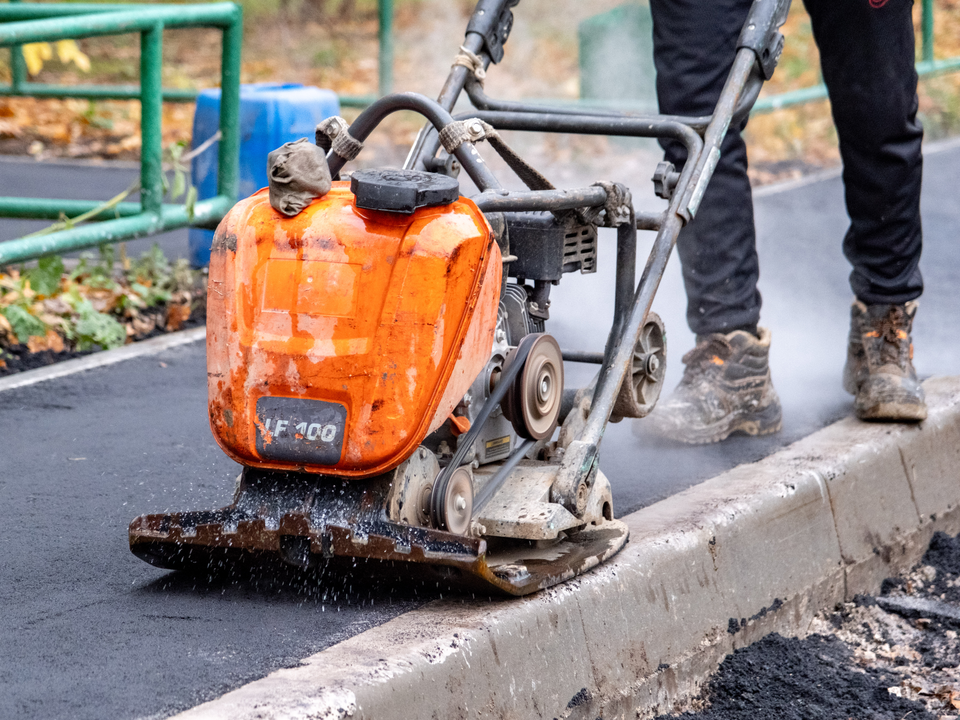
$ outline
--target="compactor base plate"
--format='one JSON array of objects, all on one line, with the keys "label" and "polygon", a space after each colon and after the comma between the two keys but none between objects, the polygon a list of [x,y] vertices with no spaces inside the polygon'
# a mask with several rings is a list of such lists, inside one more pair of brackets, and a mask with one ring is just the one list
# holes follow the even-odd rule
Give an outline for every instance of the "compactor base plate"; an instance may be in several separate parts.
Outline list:
[{"label": "compactor base plate", "polygon": [[362,558],[407,563],[412,573],[418,566],[444,578],[448,583],[476,590],[495,590],[512,595],[525,595],[560,583],[595,567],[619,551],[629,537],[624,523],[613,519],[589,525],[550,541],[529,541],[467,537],[434,529],[398,524],[387,519],[383,507],[389,484],[380,482],[333,482],[329,479],[289,473],[263,476],[248,472],[241,483],[235,503],[221,510],[138,516],[130,525],[129,539],[132,552],[145,561],[162,568],[204,572],[217,567],[225,557],[239,552],[256,556],[272,555],[290,564],[307,568],[328,563],[335,565],[336,558]]}]

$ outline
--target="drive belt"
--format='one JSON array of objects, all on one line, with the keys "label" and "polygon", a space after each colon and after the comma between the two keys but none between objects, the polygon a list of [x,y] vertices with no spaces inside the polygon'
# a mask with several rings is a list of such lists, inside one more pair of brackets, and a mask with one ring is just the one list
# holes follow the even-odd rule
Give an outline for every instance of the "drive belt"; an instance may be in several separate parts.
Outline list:
[{"label": "drive belt", "polygon": [[[444,497],[446,486],[454,473],[462,464],[468,452],[474,445],[482,430],[483,426],[503,399],[524,366],[527,358],[539,334],[528,334],[522,338],[518,346],[514,349],[497,385],[482,407],[470,430],[459,438],[457,448],[450,461],[441,471],[436,480],[431,496],[431,511],[436,504],[437,499]],[[501,484],[509,471],[520,460],[510,457],[494,479],[499,479]],[[490,493],[484,492],[482,499],[485,504],[496,490],[495,486]],[[524,453],[529,449],[530,443],[522,443],[520,447]]]}]

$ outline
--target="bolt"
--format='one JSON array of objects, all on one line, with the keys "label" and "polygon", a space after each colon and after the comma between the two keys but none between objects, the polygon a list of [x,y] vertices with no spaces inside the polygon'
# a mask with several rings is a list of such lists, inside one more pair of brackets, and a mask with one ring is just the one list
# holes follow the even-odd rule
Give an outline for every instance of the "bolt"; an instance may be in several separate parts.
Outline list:
[{"label": "bolt", "polygon": [[658,370],[660,366],[660,362],[656,355],[650,355],[647,361],[647,370],[648,374],[655,374]]},{"label": "bolt", "polygon": [[458,494],[455,499],[454,503],[455,509],[459,512],[463,512],[466,508],[466,501],[463,496]]}]

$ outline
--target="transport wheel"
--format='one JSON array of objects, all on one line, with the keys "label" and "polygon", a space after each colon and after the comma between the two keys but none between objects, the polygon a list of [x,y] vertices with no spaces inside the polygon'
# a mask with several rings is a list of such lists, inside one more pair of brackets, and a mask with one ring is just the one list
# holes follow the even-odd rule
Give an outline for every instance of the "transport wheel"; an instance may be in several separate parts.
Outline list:
[{"label": "transport wheel", "polygon": [[650,312],[639,336],[629,374],[622,384],[611,417],[611,422],[617,422],[624,417],[643,418],[653,410],[661,392],[666,370],[666,335],[663,322],[656,313]]},{"label": "transport wheel", "polygon": [[562,357],[558,342],[549,334],[538,334],[533,341],[522,371],[514,382],[503,403],[503,410],[518,434],[526,439],[539,440],[550,437],[556,427],[559,416],[564,382]]},{"label": "transport wheel", "polygon": [[469,529],[472,516],[473,500],[473,481],[471,471],[466,467],[460,467],[445,480],[435,484],[431,497],[431,508],[434,524],[440,529],[456,534],[465,535]]}]

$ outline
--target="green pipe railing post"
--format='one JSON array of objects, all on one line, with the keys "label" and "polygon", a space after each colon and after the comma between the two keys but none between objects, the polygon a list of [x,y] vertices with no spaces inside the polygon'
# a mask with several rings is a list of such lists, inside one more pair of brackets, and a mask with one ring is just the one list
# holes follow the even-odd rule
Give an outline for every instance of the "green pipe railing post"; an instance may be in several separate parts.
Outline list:
[{"label": "green pipe railing post", "polygon": [[[27,72],[25,59],[20,45],[16,45],[10,47],[11,65],[11,86],[14,93],[19,92],[21,87],[26,82]],[[10,0],[11,3],[20,3],[22,0]]]},{"label": "green pipe railing post", "polygon": [[[0,94],[40,95],[50,97],[112,97],[138,99],[141,104],[141,202],[121,202],[112,206],[94,201],[77,201],[42,198],[0,197],[0,217],[56,219],[63,213],[73,216],[97,212],[97,221],[44,235],[29,236],[0,243],[0,266],[154,234],[187,226],[214,227],[235,203],[239,173],[239,89],[242,31],[242,13],[235,3],[217,2],[186,5],[101,5],[78,3],[0,3],[0,47],[12,47],[29,43],[140,32],[140,87],[70,87],[27,82],[0,87]],[[219,150],[219,195],[193,204],[163,204],[162,110],[164,96],[183,101],[185,92],[162,88],[163,34],[165,28],[215,26],[223,32],[221,139]]]},{"label": "green pipe railing post", "polygon": [[141,33],[140,79],[141,85],[141,204],[143,212],[160,213],[163,194],[162,156],[162,53],[163,23],[157,22],[152,28]]},{"label": "green pipe railing post", "polygon": [[391,93],[393,89],[393,64],[394,56],[393,33],[393,0],[379,0],[379,51],[378,55],[379,63],[379,95],[383,96]]},{"label": "green pipe railing post", "polygon": [[240,79],[242,44],[242,10],[236,5],[232,23],[224,29],[222,36],[221,95],[220,110],[220,123],[221,139],[219,143],[218,166],[218,195],[230,199],[231,204],[236,201],[239,185],[240,125]]},{"label": "green pipe railing post", "polygon": [[922,7],[922,60],[926,62],[932,62],[934,59],[934,0],[923,0]]}]

